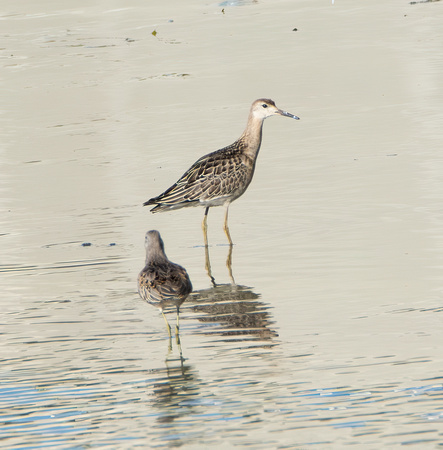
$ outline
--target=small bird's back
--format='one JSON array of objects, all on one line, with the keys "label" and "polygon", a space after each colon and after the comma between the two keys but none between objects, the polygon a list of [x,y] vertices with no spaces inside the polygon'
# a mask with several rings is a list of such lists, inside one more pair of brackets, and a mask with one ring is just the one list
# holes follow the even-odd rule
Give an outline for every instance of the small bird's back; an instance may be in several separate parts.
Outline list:
[{"label": "small bird's back", "polygon": [[184,302],[186,298],[192,291],[192,285],[186,270],[182,267],[169,261],[162,263],[148,263],[138,276],[138,290],[141,297],[149,303],[161,309],[167,306],[179,306]]}]

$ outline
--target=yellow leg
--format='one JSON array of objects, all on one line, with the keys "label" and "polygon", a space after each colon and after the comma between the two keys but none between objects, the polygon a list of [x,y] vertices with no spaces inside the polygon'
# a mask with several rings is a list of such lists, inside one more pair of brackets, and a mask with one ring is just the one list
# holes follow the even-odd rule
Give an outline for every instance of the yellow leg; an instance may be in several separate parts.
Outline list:
[{"label": "yellow leg", "polygon": [[161,311],[163,317],[167,326],[168,333],[169,339],[169,343],[168,350],[171,351],[172,349],[172,345],[171,338],[172,340],[171,328],[163,311]]},{"label": "yellow leg", "polygon": [[204,243],[205,247],[208,247],[207,227],[207,217],[209,209],[209,207],[208,207],[205,209],[204,218],[202,222],[202,226],[204,238]]},{"label": "yellow leg", "polygon": [[162,310],[162,315],[165,321],[167,327],[169,339],[171,339],[172,334],[171,331],[171,327],[163,311]]},{"label": "yellow leg", "polygon": [[227,204],[225,211],[225,215],[224,226],[223,228],[226,235],[228,239],[230,245],[232,246],[233,244],[230,234],[228,224],[228,216],[229,204]]},{"label": "yellow leg", "polygon": [[166,324],[168,330],[168,334],[170,338],[171,336],[171,328],[165,315],[163,311],[161,312]]}]

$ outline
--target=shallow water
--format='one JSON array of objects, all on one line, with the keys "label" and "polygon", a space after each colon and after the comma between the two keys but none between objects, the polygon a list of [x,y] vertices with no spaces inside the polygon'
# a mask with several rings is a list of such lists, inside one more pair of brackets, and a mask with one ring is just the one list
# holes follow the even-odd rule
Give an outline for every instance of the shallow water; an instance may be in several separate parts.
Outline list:
[{"label": "shallow water", "polygon": [[[1,18],[3,84],[1,207],[1,363],[2,443],[5,448],[134,448],[181,447],[194,448],[247,446],[253,448],[396,448],[407,444],[423,449],[443,446],[442,305],[443,288],[442,141],[442,2],[419,3],[370,1],[255,1],[213,3],[115,2],[65,2],[7,2]],[[210,259],[215,289],[206,271],[200,224],[204,211],[198,208],[153,215],[140,204],[170,186],[199,156],[233,142],[242,133],[251,101],[259,97],[272,97],[279,106],[302,119],[268,118],[254,179],[246,194],[230,207],[230,228],[233,239],[232,280],[226,262],[229,251],[222,229],[223,210],[214,208],[209,213]],[[150,228],[161,231],[169,258],[187,268],[195,290],[181,310],[180,341],[169,344],[162,316],[137,296],[136,277],[144,262],[144,233]]]}]

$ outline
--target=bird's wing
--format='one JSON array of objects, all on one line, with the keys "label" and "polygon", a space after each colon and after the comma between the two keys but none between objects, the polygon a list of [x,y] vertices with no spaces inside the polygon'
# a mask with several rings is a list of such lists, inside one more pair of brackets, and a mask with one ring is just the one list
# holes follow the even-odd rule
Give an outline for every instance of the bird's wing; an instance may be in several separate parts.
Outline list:
[{"label": "bird's wing", "polygon": [[180,298],[185,298],[191,293],[193,288],[189,276],[187,272],[184,268],[177,264],[173,264],[173,268],[172,283],[175,285],[177,294]]},{"label": "bird's wing", "polygon": [[194,163],[188,171],[184,173],[178,181],[161,195],[155,198],[150,200],[148,204],[160,203],[163,204],[175,204],[181,202],[193,202],[201,200],[206,200],[230,195],[236,190],[239,184],[243,184],[247,178],[247,168],[243,163],[241,154],[228,147],[227,148],[214,152],[203,157]]}]

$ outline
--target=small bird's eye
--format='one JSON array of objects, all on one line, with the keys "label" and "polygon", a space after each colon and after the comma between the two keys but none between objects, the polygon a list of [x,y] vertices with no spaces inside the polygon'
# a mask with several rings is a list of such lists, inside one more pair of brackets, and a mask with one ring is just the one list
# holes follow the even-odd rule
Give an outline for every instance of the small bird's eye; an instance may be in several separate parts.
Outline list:
[{"label": "small bird's eye", "polygon": [[262,104],[262,106],[263,108],[267,108],[269,106],[266,104]]}]

